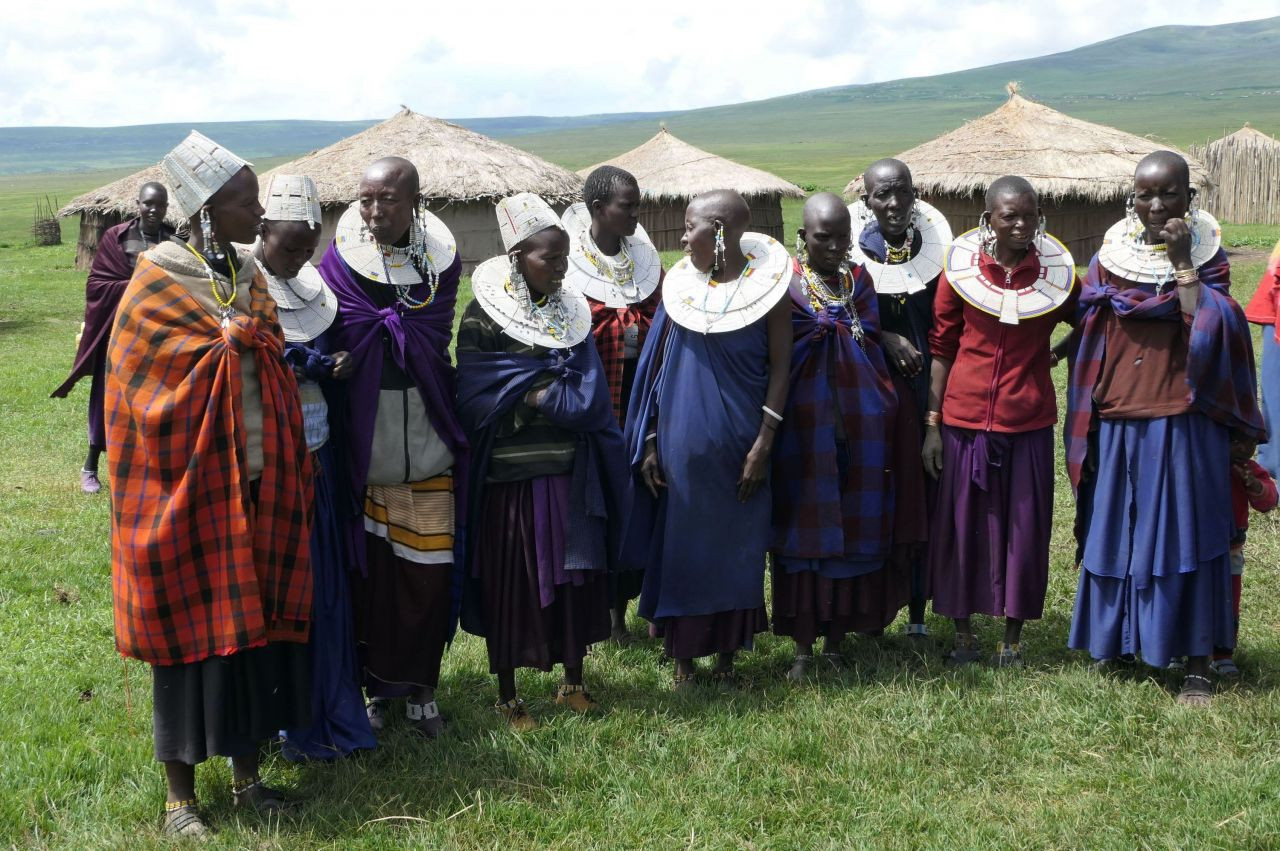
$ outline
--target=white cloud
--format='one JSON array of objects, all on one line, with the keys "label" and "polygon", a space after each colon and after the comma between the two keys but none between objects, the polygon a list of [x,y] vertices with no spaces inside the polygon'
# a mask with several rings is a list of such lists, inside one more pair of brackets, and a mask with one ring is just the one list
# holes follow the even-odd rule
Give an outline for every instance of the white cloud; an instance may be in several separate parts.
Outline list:
[{"label": "white cloud", "polygon": [[184,3],[42,2],[6,17],[0,41],[0,125],[114,125],[165,122],[300,118],[359,119],[386,116],[403,103],[428,114],[456,117],[675,110],[775,96],[808,89],[939,73],[1062,51],[1162,23],[1213,24],[1280,14],[1280,0],[1236,0],[1207,6],[1199,0],[1056,0],[1034,4],[1019,0],[915,0],[908,2],[813,0],[744,0],[697,5],[658,0],[627,4],[577,0],[531,4],[514,0],[369,4],[320,0],[211,0]]}]

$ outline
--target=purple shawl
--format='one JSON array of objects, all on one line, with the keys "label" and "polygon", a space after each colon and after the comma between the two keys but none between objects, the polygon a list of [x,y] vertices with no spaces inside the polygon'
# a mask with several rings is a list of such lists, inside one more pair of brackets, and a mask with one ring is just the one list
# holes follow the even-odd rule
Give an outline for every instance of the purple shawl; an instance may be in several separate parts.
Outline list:
[{"label": "purple shawl", "polygon": [[[97,364],[104,358],[119,301],[132,276],[137,257],[126,252],[123,246],[129,230],[139,219],[132,218],[106,230],[101,237],[87,280],[83,331],[70,375],[50,396],[58,398],[65,397],[80,379],[92,375]],[[161,242],[173,236],[174,228],[162,222],[159,235]]]},{"label": "purple shawl", "polygon": [[[1198,269],[1202,283],[1200,302],[1191,325],[1187,367],[1188,400],[1195,409],[1223,425],[1261,442],[1267,437],[1257,402],[1257,385],[1250,330],[1240,307],[1229,294],[1230,270],[1225,252],[1221,250]],[[1073,488],[1079,489],[1090,433],[1095,427],[1093,395],[1105,357],[1105,314],[1108,309],[1120,318],[1156,321],[1184,321],[1174,286],[1157,296],[1151,284],[1141,285],[1119,278],[1105,269],[1095,254],[1083,283],[1078,328],[1079,343],[1072,360],[1065,434],[1067,465]]]},{"label": "purple shawl", "polygon": [[[449,353],[461,266],[460,256],[440,275],[434,302],[419,310],[411,310],[399,303],[380,309],[365,293],[359,280],[331,244],[318,268],[338,299],[338,315],[328,332],[331,351],[348,351],[354,365],[346,386],[346,403],[340,413],[348,440],[347,452],[351,487],[357,503],[362,505],[368,474],[381,379],[384,339],[389,341],[395,362],[404,370],[421,394],[430,423],[455,456],[453,472],[457,510],[455,552],[459,552],[465,529],[466,486],[469,457],[467,441],[454,410],[455,372]],[[427,298],[429,288],[421,283],[409,293],[415,301]],[[355,517],[351,525],[353,536],[363,536],[363,517]],[[364,546],[354,546],[360,571],[365,570]]]},{"label": "purple shawl", "polygon": [[[838,304],[815,314],[803,292],[803,279],[798,270],[791,291],[793,347],[788,403],[773,456],[773,552],[786,557],[810,559],[887,556],[891,545],[893,522],[891,450],[897,399],[879,342],[880,334],[876,294],[870,277],[860,266],[854,270],[854,308],[863,326],[865,350],[851,335],[851,316]],[[837,416],[841,419],[849,461],[842,477],[837,466]]]}]

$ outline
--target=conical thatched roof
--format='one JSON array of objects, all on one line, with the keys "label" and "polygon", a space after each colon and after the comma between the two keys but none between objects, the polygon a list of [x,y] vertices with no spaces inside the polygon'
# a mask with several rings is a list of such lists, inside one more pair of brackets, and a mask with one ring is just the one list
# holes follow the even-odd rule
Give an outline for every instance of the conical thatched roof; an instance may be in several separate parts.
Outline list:
[{"label": "conical thatched roof", "polygon": [[[57,216],[61,218],[80,213],[115,213],[125,218],[135,214],[139,188],[146,182],[158,182],[167,186],[161,165],[157,164],[76,197],[58,211]],[[175,226],[182,224],[177,208],[171,204],[166,221]]]},{"label": "conical thatched roof", "polygon": [[699,149],[677,138],[663,127],[654,137],[633,150],[578,172],[583,178],[600,165],[610,165],[626,170],[636,177],[644,197],[656,200],[687,199],[704,192],[720,189],[735,189],[745,197],[757,195],[778,194],[793,197],[803,197],[805,193],[797,186],[770,173],[743,165]]},{"label": "conical thatched roof", "polygon": [[1251,148],[1255,147],[1271,150],[1280,150],[1280,142],[1273,137],[1259,131],[1247,123],[1240,130],[1213,141],[1202,147],[1198,146],[1192,146],[1191,150],[1203,158],[1208,153],[1224,147],[1238,147]]},{"label": "conical thatched roof", "polygon": [[1205,146],[1192,146],[1191,152],[1203,161],[1214,183],[1202,201],[1214,215],[1225,221],[1265,224],[1280,223],[1280,142],[1246,124],[1242,129],[1209,143]]},{"label": "conical thatched roof", "polygon": [[[940,137],[897,155],[911,170],[915,186],[923,196],[968,195],[983,191],[994,179],[1008,174],[1026,177],[1042,196],[1053,198],[1073,197],[1099,202],[1117,199],[1130,191],[1135,167],[1145,155],[1170,146],[1109,127],[1080,120],[1019,96],[1016,85],[1010,84],[1008,101],[994,111]],[[1188,157],[1194,185],[1208,186],[1208,176],[1199,162]],[[861,175],[844,189],[848,198],[862,193]]]},{"label": "conical thatched roof", "polygon": [[421,191],[428,198],[462,201],[486,198],[501,198],[525,191],[536,193],[552,204],[579,199],[583,182],[571,172],[528,153],[446,121],[418,114],[405,107],[393,117],[361,132],[267,172],[264,177],[277,173],[309,175],[316,183],[321,204],[327,208],[350,204],[356,197],[359,178],[369,164],[384,156],[402,156],[413,162],[419,172]]}]

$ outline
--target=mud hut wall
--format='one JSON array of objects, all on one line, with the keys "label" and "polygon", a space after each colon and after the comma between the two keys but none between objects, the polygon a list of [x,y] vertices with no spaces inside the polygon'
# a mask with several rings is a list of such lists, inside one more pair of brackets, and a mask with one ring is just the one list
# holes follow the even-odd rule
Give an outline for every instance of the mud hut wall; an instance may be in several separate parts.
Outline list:
[{"label": "mud hut wall", "polygon": [[[684,232],[684,215],[689,199],[663,199],[659,201],[645,201],[639,212],[639,221],[659,251],[681,250],[680,240]],[[776,194],[748,197],[751,216],[750,230],[771,236],[786,244],[783,238],[783,221],[780,196]]]},{"label": "mud hut wall", "polygon": [[[1124,200],[1120,198],[1104,203],[1083,200],[1078,198],[1046,199],[1042,202],[1048,232],[1066,244],[1078,266],[1085,266],[1101,246],[1106,230],[1125,214]],[[977,226],[984,207],[982,195],[973,194],[968,196],[940,195],[923,198],[946,216],[956,236]]]},{"label": "mud hut wall", "polygon": [[117,212],[87,211],[81,212],[75,264],[78,269],[89,270],[101,239],[105,230],[123,221],[122,215]]}]

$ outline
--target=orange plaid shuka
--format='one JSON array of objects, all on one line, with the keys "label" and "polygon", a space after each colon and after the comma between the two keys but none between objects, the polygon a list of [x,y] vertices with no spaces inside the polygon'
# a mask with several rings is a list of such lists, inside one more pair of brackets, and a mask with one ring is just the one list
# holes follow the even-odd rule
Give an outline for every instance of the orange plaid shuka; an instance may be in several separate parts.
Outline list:
[{"label": "orange plaid shuka", "polygon": [[[259,276],[255,276],[248,315],[239,312],[224,329],[167,271],[143,256],[122,298],[108,352],[105,411],[112,508],[112,548],[115,632],[119,652],[155,665],[188,663],[278,641],[304,642],[308,638],[312,588],[309,554],[310,469],[295,378],[282,360],[283,342],[272,302]],[[263,464],[255,510],[247,472],[239,352],[254,351],[263,412]]]}]

